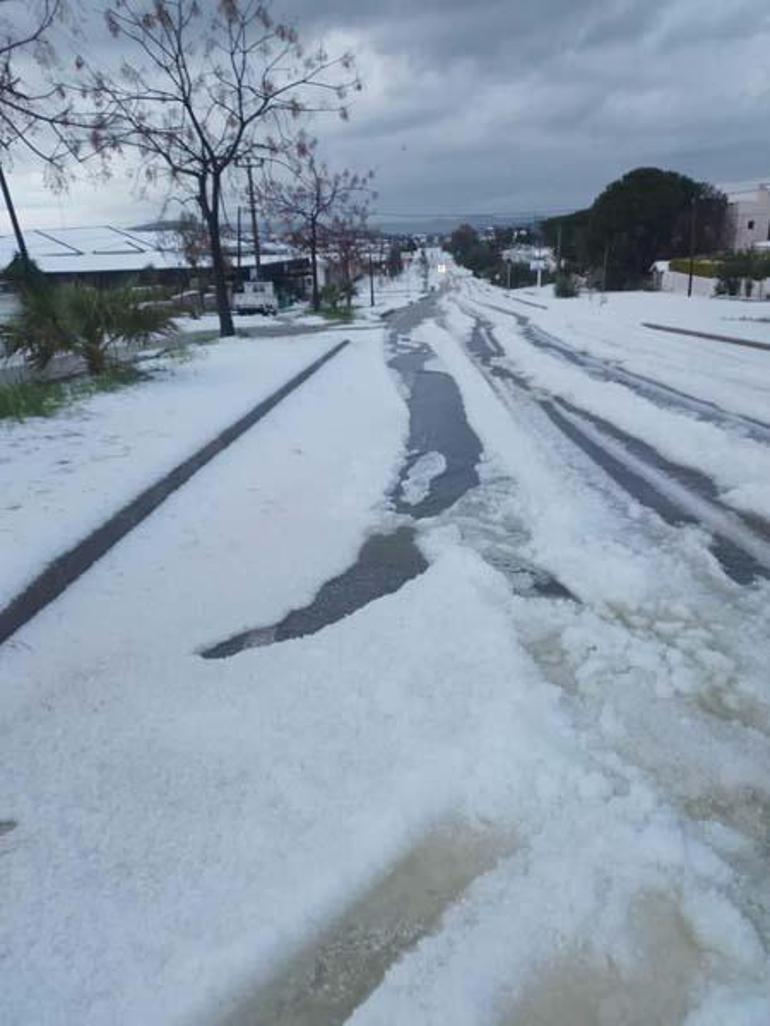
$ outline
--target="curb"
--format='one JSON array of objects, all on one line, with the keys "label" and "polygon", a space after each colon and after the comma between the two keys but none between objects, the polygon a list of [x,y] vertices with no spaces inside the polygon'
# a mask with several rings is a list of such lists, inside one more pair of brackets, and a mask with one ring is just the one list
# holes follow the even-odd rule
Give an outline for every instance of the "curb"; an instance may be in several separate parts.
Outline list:
[{"label": "curb", "polygon": [[642,322],[642,326],[652,329],[685,336],[717,341],[743,347],[766,351],[770,351],[770,344],[723,335],[707,333],[648,322]]},{"label": "curb", "polygon": [[344,340],[309,365],[189,457],[151,485],[73,547],[55,559],[0,611],[0,645],[4,642],[59,596],[89,568],[203,467],[236,440],[348,345],[350,340]]}]

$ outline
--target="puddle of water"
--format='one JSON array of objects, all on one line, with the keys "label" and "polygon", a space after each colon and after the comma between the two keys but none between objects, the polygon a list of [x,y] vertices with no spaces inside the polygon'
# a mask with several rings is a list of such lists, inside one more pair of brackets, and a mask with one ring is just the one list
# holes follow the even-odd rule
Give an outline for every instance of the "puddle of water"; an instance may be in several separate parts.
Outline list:
[{"label": "puddle of water", "polygon": [[361,1003],[378,987],[390,966],[428,934],[435,931],[445,910],[458,899],[474,879],[493,868],[502,856],[513,850],[512,838],[454,823],[434,829],[419,844],[398,860],[317,937],[280,967],[267,983],[236,1001],[228,1014],[218,1020],[221,1026],[341,1026]]},{"label": "puddle of water", "polygon": [[578,951],[555,960],[528,985],[512,1010],[499,1019],[500,1026],[673,1026],[686,1018],[690,1003],[689,996],[705,958],[679,908],[671,898],[661,894],[651,894],[637,901],[631,911],[630,922],[635,960],[633,966],[622,965],[610,957],[596,958]]},{"label": "puddle of water", "polygon": [[[476,467],[482,455],[482,445],[468,423],[460,391],[453,378],[444,372],[425,368],[426,362],[435,355],[427,346],[419,346],[407,352],[401,350],[388,363],[400,376],[408,391],[409,425],[408,449],[413,455],[404,466],[392,497],[393,505],[397,512],[406,513],[416,519],[437,515],[454,504],[469,490],[480,483]],[[444,461],[444,470],[431,479],[427,495],[417,503],[410,502],[409,485],[410,475],[417,460],[428,453],[437,453]]]},{"label": "puddle of water", "polygon": [[291,612],[278,623],[242,632],[201,652],[202,657],[209,659],[229,657],[245,649],[313,634],[363,607],[376,599],[399,590],[406,582],[424,572],[429,565],[415,542],[415,531],[409,527],[401,527],[390,533],[373,535],[363,545],[354,564],[342,574],[326,582],[309,605]]}]

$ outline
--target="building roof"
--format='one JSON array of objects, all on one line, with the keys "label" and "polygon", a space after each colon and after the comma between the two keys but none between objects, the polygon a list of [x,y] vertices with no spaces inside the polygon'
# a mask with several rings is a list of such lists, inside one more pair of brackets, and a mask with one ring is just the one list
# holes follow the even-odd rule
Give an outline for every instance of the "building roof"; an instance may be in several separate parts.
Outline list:
[{"label": "building roof", "polygon": [[[180,249],[174,245],[173,237],[155,231],[127,230],[108,226],[38,230],[25,231],[25,239],[30,257],[46,273],[138,272],[150,268],[173,270],[188,267],[187,263]],[[0,236],[0,269],[7,267],[18,250],[14,235]],[[284,249],[280,252],[262,252],[262,263],[279,263],[297,255]],[[244,248],[244,264],[249,262],[249,252]]]}]

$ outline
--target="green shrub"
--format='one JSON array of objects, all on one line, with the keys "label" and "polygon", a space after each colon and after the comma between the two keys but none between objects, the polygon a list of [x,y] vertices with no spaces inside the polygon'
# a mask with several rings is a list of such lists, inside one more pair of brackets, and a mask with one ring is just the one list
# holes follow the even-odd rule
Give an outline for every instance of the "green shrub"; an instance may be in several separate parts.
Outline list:
[{"label": "green shrub", "polygon": [[91,375],[103,374],[108,368],[110,351],[119,342],[140,343],[172,331],[174,310],[146,302],[131,288],[108,289],[102,290],[86,285],[53,286],[39,281],[20,289],[21,310],[9,324],[6,337],[6,350],[12,354],[19,353],[36,369],[43,369],[58,352],[71,352],[83,358]]},{"label": "green shrub", "polygon": [[578,287],[573,276],[569,274],[561,272],[556,275],[554,285],[554,295],[558,298],[575,298],[578,294]]},{"label": "green shrub", "polygon": [[[693,275],[706,278],[715,278],[719,276],[720,266],[719,262],[712,260],[699,258],[693,261]],[[677,258],[669,261],[669,266],[670,270],[689,275],[690,267],[690,262],[688,258]]]},{"label": "green shrub", "polygon": [[29,417],[50,417],[67,405],[98,393],[116,391],[146,379],[148,375],[128,365],[110,367],[106,372],[95,378],[70,382],[40,381],[29,381],[0,385],[0,419],[10,419],[23,420]]},{"label": "green shrub", "polygon": [[322,306],[330,312],[336,312],[344,297],[343,290],[339,285],[332,283],[327,283],[321,288],[320,297]]},{"label": "green shrub", "polygon": [[20,382],[0,386],[0,419],[12,419],[21,420],[33,416],[43,417],[53,415],[66,401],[66,389],[60,384],[41,382]]}]

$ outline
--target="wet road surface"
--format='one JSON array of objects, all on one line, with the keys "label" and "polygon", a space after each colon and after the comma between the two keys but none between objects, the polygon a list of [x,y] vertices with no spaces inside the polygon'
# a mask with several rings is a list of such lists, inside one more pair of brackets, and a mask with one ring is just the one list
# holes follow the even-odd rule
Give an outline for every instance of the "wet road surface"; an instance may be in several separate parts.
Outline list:
[{"label": "wet road surface", "polygon": [[[258,626],[238,633],[199,652],[206,659],[228,658],[246,649],[313,634],[386,595],[391,594],[429,567],[417,544],[414,522],[439,516],[455,508],[463,498],[480,489],[478,465],[483,453],[482,444],[468,422],[459,388],[451,376],[435,364],[437,356],[429,346],[412,340],[411,333],[425,320],[437,314],[435,298],[427,298],[389,317],[389,365],[404,387],[409,413],[409,432],[406,455],[396,483],[389,496],[391,508],[410,520],[390,532],[373,534],[364,542],[352,567],[323,584],[310,604],[291,611],[276,624]],[[480,554],[505,574],[515,591],[553,598],[572,598],[568,590],[549,574],[517,557],[516,547],[498,539],[492,545],[486,537]],[[438,471],[425,477],[416,497],[409,493],[415,471],[426,458],[431,458]]]}]

